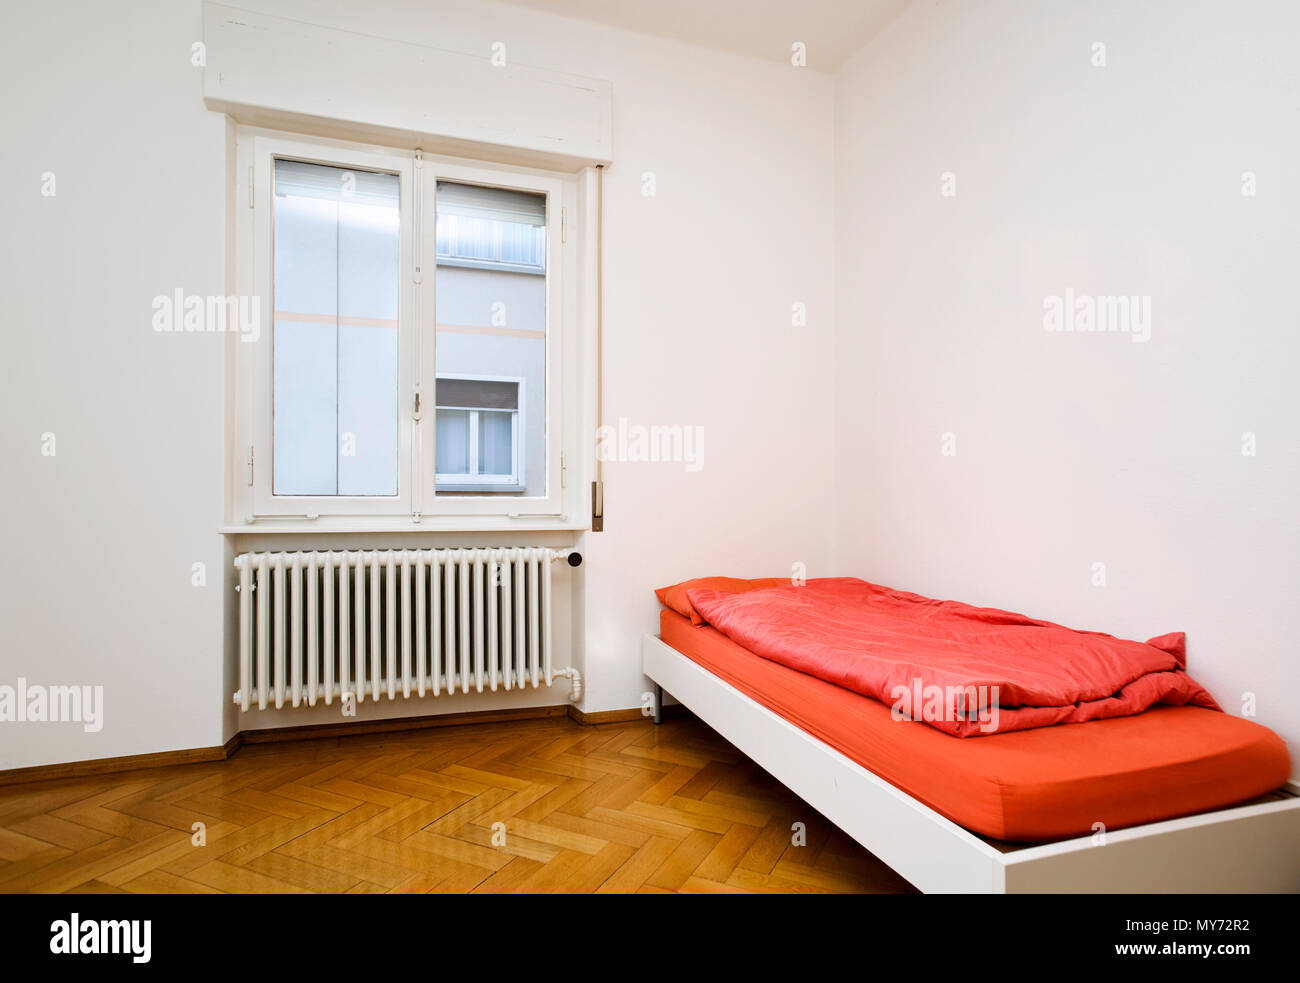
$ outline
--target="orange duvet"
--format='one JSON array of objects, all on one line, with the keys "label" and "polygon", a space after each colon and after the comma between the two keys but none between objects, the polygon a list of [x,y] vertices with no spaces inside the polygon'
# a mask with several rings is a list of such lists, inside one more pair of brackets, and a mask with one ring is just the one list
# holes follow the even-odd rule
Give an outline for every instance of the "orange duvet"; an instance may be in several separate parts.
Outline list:
[{"label": "orange duvet", "polygon": [[698,588],[685,591],[692,607],[711,625],[752,653],[892,705],[898,717],[923,721],[959,738],[1140,713],[1156,703],[1219,708],[1209,694],[1184,671],[1184,635],[1177,632],[1141,643],[1093,631],[1081,631],[1007,611],[930,598],[850,578],[820,578],[795,586],[788,583],[744,592]]},{"label": "orange duvet", "polygon": [[708,625],[698,626],[671,609],[661,612],[661,633],[666,643],[751,698],[951,820],[975,832],[998,839],[1031,842],[1090,835],[1099,821],[1111,830],[1221,808],[1246,801],[1284,785],[1290,771],[1289,755],[1282,740],[1267,728],[1216,710],[1194,706],[1156,706],[1135,715],[994,734],[963,741],[924,723],[892,719],[889,705],[756,655]]}]

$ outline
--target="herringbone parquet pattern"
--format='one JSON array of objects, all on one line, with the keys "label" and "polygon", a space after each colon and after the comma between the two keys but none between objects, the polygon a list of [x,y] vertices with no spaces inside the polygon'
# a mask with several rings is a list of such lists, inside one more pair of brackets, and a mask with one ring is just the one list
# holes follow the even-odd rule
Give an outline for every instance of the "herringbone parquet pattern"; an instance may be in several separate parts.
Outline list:
[{"label": "herringbone parquet pattern", "polygon": [[[694,718],[583,727],[565,717],[247,747],[228,761],[0,788],[0,892],[447,892],[898,892],[911,887]],[[195,845],[194,823],[204,823],[205,845]],[[805,823],[805,841],[796,846],[793,824]]]}]

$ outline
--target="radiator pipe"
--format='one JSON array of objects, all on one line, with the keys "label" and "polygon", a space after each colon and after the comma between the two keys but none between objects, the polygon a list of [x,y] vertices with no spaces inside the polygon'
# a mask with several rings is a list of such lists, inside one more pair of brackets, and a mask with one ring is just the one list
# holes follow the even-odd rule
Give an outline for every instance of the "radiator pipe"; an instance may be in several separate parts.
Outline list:
[{"label": "radiator pipe", "polygon": [[[574,549],[552,551],[551,560],[565,559],[570,567],[579,567],[583,561],[582,553]],[[350,567],[356,564],[346,555],[350,552],[360,554],[368,551],[363,549],[352,551],[343,550],[343,563]],[[233,560],[233,567],[237,570],[241,568],[245,561],[247,554],[241,554]],[[303,555],[310,556],[313,552],[317,553],[321,551],[308,551]],[[324,555],[328,556],[335,551],[327,551]],[[418,549],[411,552],[420,552]]]},{"label": "radiator pipe", "polygon": [[571,666],[560,669],[553,669],[553,676],[570,678],[571,684],[571,694],[570,699],[575,703],[581,699],[582,693],[582,676],[579,670]]}]

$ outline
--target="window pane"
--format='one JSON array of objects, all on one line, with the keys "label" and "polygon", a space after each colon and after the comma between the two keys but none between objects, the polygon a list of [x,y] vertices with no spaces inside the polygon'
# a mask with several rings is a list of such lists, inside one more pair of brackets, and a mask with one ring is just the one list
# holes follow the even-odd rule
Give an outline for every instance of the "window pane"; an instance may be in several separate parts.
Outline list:
[{"label": "window pane", "polygon": [[398,350],[396,325],[391,328],[343,325],[339,329],[338,391],[338,424],[340,436],[338,475],[338,495],[397,495],[398,440],[397,393]]},{"label": "window pane", "polygon": [[440,234],[440,256],[490,261],[497,260],[494,235],[496,222],[459,216],[440,216],[436,224]]},{"label": "window pane", "polygon": [[500,223],[500,258],[502,262],[514,264],[544,266],[544,236],[541,229],[517,223]]},{"label": "window pane", "polygon": [[497,412],[485,411],[480,413],[479,433],[480,473],[494,475],[509,475],[512,471],[512,436],[511,414],[506,412]]},{"label": "window pane", "polygon": [[[464,377],[458,380],[438,380],[437,405],[479,409],[477,473],[484,476],[517,476],[514,482],[497,480],[498,492],[486,481],[472,489],[439,479],[436,487],[449,492],[543,496],[547,495],[546,410],[546,195],[440,181],[437,186],[438,263],[436,276],[437,374]],[[436,469],[440,475],[474,473],[443,468],[444,457],[439,447]],[[456,265],[456,259],[481,261],[475,266]],[[501,400],[507,386],[515,401]],[[436,439],[444,439],[440,422]]]},{"label": "window pane", "polygon": [[396,495],[398,490],[398,402],[397,381],[400,242],[398,176],[307,163],[275,161],[274,254],[274,405],[273,492],[278,495]]},{"label": "window pane", "polygon": [[398,409],[399,219],[396,176],[392,176],[392,198],[383,201],[345,200],[339,203],[339,428],[341,436],[339,467],[339,495],[397,495],[398,443]]},{"label": "window pane", "polygon": [[273,489],[276,494],[334,494],[337,486],[336,459],[336,332],[332,326],[287,321],[277,317],[274,328],[274,418]]},{"label": "window pane", "polygon": [[436,470],[438,474],[464,475],[469,473],[469,419],[470,415],[468,411],[438,409],[437,413],[436,440]]}]

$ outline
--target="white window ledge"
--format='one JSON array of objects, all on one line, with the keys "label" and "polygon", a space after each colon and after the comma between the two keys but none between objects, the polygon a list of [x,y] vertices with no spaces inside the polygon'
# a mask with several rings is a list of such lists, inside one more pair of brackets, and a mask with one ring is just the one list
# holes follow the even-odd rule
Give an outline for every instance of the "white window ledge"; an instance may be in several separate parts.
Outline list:
[{"label": "white window ledge", "polygon": [[589,529],[589,522],[580,522],[561,516],[461,516],[423,516],[419,522],[391,517],[364,517],[322,516],[316,519],[302,518],[274,517],[243,523],[221,525],[218,530],[222,535],[301,534],[404,533],[437,532],[473,533],[478,532],[581,531]]}]

